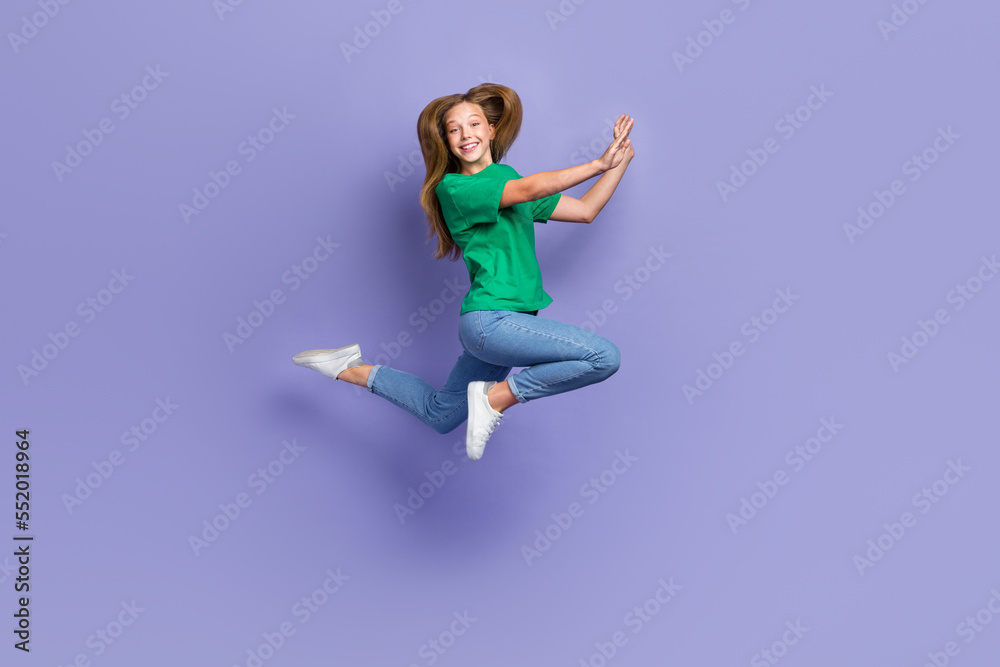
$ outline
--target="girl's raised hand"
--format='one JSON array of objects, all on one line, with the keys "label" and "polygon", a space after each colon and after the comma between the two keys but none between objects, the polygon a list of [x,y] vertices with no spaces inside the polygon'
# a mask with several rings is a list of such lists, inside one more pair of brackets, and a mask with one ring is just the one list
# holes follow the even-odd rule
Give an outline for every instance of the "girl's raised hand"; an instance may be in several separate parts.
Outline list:
[{"label": "girl's raised hand", "polygon": [[603,171],[617,167],[627,155],[631,158],[634,154],[628,137],[633,125],[633,119],[627,114],[622,114],[615,123],[614,130],[614,139],[611,143],[606,151],[598,161]]}]

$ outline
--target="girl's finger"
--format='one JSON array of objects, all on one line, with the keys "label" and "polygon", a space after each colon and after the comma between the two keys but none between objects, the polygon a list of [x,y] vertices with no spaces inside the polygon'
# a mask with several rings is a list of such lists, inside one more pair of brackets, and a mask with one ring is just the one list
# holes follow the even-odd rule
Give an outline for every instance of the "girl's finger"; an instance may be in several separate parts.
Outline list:
[{"label": "girl's finger", "polygon": [[616,140],[623,136],[627,136],[631,126],[632,120],[628,114],[622,114],[616,123],[614,129],[614,137]]},{"label": "girl's finger", "polygon": [[633,126],[633,121],[635,120],[630,118],[624,130],[624,136],[628,136]]}]

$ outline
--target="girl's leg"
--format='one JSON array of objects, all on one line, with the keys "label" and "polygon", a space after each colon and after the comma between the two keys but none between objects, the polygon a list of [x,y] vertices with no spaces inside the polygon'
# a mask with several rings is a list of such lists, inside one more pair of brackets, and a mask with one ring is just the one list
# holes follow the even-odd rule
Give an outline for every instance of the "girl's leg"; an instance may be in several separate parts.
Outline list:
[{"label": "girl's leg", "polygon": [[371,367],[366,384],[368,390],[388,400],[418,418],[439,433],[448,433],[467,420],[468,414],[467,395],[468,383],[475,381],[502,381],[510,373],[511,367],[490,364],[480,360],[465,351],[458,359],[442,389],[438,390],[419,377],[387,366],[377,364]]},{"label": "girl's leg", "polygon": [[618,370],[620,363],[620,353],[617,347],[608,339],[575,326],[546,318],[512,311],[484,311],[466,313],[477,317],[475,331],[479,334],[478,339],[466,344],[466,350],[484,363],[505,367],[529,367],[507,379],[510,390],[520,403],[576,389],[605,380]]}]

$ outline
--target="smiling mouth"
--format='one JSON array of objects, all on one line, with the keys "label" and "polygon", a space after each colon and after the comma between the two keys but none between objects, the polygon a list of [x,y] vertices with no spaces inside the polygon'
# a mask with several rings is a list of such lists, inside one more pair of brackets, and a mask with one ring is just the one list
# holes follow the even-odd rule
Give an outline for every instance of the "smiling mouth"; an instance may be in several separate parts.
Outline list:
[{"label": "smiling mouth", "polygon": [[461,146],[460,149],[464,152],[470,152],[479,146],[479,142],[475,142],[475,143],[464,145],[466,146]]}]

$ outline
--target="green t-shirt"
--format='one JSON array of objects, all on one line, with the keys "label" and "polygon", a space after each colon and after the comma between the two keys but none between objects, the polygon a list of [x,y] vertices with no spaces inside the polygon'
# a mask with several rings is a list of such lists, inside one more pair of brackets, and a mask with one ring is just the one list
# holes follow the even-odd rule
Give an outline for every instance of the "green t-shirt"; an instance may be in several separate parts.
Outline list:
[{"label": "green t-shirt", "polygon": [[470,276],[470,290],[462,301],[460,315],[473,310],[497,310],[530,311],[539,310],[552,303],[552,298],[542,289],[542,278],[536,255],[533,222],[547,222],[561,196],[560,192],[538,200],[517,204],[500,210],[499,205],[505,182],[522,177],[509,165],[494,163],[474,175],[447,173],[435,190],[448,228],[454,241],[460,248]]}]

